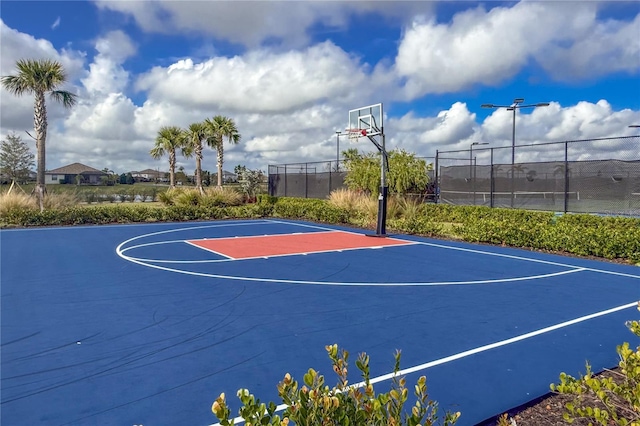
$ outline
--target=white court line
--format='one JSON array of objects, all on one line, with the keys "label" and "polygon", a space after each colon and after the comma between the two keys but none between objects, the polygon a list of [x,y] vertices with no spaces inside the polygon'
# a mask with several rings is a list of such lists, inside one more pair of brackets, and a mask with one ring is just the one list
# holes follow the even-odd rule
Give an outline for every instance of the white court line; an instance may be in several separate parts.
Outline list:
[{"label": "white court line", "polygon": [[[396,376],[402,376],[454,361],[476,354],[531,338],[592,319],[627,309],[638,305],[638,301],[591,314],[574,319],[507,339],[482,346],[412,367],[400,370],[396,373],[390,373],[370,379],[371,384],[377,383],[391,379]],[[284,411],[289,405],[281,404],[276,407],[276,412]],[[359,388],[364,386],[364,381],[350,385],[350,388]],[[244,421],[240,416],[234,419],[234,424],[243,423]],[[216,423],[209,426],[220,426],[220,423]]]},{"label": "white court line", "polygon": [[206,251],[226,258],[229,260],[235,260],[237,259],[206,247],[200,246],[188,240],[184,240],[183,242],[196,248],[201,249]]},{"label": "white court line", "polygon": [[[122,253],[136,248],[163,244],[176,243],[187,243],[194,247],[208,251],[218,255],[226,257],[226,259],[190,260],[167,260],[144,258],[135,257],[131,256],[127,256],[128,259],[134,259],[143,262],[161,263],[170,264],[191,264],[214,263],[220,263],[234,261],[238,262],[248,260],[265,259],[291,256],[315,254],[330,253],[335,253],[347,251],[373,249],[381,249],[391,247],[397,247],[420,244],[417,242],[406,240],[397,240],[404,243],[385,246],[371,246],[348,248],[291,253],[250,257],[234,258],[212,250],[193,244],[187,240],[173,240],[171,241],[164,241],[153,243],[142,244],[125,248],[121,250]],[[282,235],[292,235],[290,234],[279,234]]]},{"label": "white court line", "polygon": [[471,281],[419,283],[359,283],[329,282],[294,280],[285,280],[261,278],[255,278],[201,273],[170,268],[151,264],[145,262],[169,263],[161,259],[140,259],[125,255],[123,246],[133,241],[150,236],[193,229],[231,226],[236,225],[248,225],[264,223],[276,223],[332,231],[336,229],[312,225],[273,220],[266,220],[246,223],[210,225],[174,229],[137,236],[123,242],[116,248],[117,254],[124,259],[144,266],[167,271],[191,275],[234,280],[269,282],[295,284],[359,286],[374,285],[382,286],[386,285],[413,286],[424,286],[474,284],[483,284],[520,281],[552,277],[574,272],[589,271],[640,279],[640,276],[590,268],[585,268],[574,265],[531,258],[473,249],[409,240],[404,240],[439,248],[525,261],[570,268],[569,271],[525,277],[510,278],[491,280]]},{"label": "white court line", "polygon": [[293,233],[275,234],[253,235],[242,236],[224,237],[215,237],[211,239],[219,241],[229,240],[248,239],[253,239],[269,237],[275,237],[297,235],[317,234],[338,233],[343,232],[338,230],[328,230],[324,231],[309,233]]},{"label": "white court line", "polygon": [[[416,243],[439,248],[467,252],[485,255],[532,262],[570,268],[580,268],[587,271],[596,272],[606,274],[622,276],[632,278],[640,279],[640,275],[629,274],[593,268],[584,267],[564,263],[549,261],[528,257],[512,255],[468,248],[458,247],[441,244],[417,241]],[[320,229],[331,229],[325,227],[313,225],[301,224],[298,223],[273,220],[273,222],[284,224],[288,223],[292,225]],[[399,240],[403,238],[395,238]],[[473,243],[465,243],[469,245]]]},{"label": "white court line", "polygon": [[360,282],[342,282],[320,281],[295,280],[279,279],[259,277],[247,277],[205,273],[171,268],[144,262],[152,262],[153,260],[140,261],[132,257],[125,255],[122,251],[123,242],[116,248],[116,252],[121,258],[140,265],[155,269],[195,276],[241,281],[258,282],[266,282],[290,284],[322,285],[345,286],[433,286],[456,285],[485,284],[524,281],[547,278],[584,271],[584,268],[577,268],[553,273],[531,276],[517,277],[488,280],[466,281],[436,282],[388,282],[384,283]]},{"label": "white court line", "polygon": [[150,243],[146,243],[132,246],[122,249],[123,254],[124,252],[138,248],[151,246],[167,244],[182,243],[186,242],[184,241],[186,240],[167,240],[163,241]]},{"label": "white court line", "polygon": [[[205,273],[171,268],[153,264],[148,262],[162,263],[162,259],[146,259],[140,260],[124,254],[123,246],[135,240],[154,235],[193,229],[226,226],[222,225],[209,225],[198,227],[181,228],[137,236],[123,242],[116,248],[116,253],[123,259],[151,268],[195,276],[253,282],[266,282],[291,284],[347,286],[430,286],[486,284],[501,283],[508,283],[548,278],[582,271],[586,269],[574,266],[560,265],[570,268],[569,270],[552,273],[531,276],[504,278],[488,280],[460,281],[434,282],[389,282],[385,283],[359,282],[341,282],[298,280],[279,279],[259,277],[250,277]],[[333,229],[303,224],[299,226],[334,231]],[[488,252],[478,251],[476,253],[507,257],[514,257],[507,255],[501,255]],[[454,247],[440,246],[444,248],[458,249]],[[272,221],[276,223],[288,223],[279,221]],[[557,263],[541,261],[543,263]],[[525,257],[521,260],[530,260]],[[411,240],[404,240],[410,242],[415,242]],[[463,249],[469,251],[474,251],[469,249]]]}]

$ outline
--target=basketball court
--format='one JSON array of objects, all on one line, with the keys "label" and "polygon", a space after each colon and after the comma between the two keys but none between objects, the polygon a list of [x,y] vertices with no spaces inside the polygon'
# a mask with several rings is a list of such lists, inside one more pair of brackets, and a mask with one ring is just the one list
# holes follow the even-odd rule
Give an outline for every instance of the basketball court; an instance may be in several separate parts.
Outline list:
[{"label": "basketball court", "polygon": [[[399,235],[371,239],[365,231],[344,227],[275,219],[259,220],[0,230],[2,294],[2,379],[1,407],[2,425],[150,425],[159,424],[210,425],[217,422],[209,407],[222,391],[236,410],[235,392],[246,387],[263,401],[279,402],[276,385],[288,371],[299,381],[310,366],[324,374],[329,385],[335,383],[324,345],[336,343],[353,353],[366,352],[371,356],[371,372],[378,391],[388,390],[394,350],[402,350],[402,368],[410,389],[420,375],[426,375],[430,397],[438,401],[442,410],[461,411],[460,425],[473,425],[547,393],[562,371],[578,376],[588,359],[595,371],[617,365],[616,346],[624,341],[639,344],[623,323],[639,317],[635,306],[640,297],[640,270],[636,267],[506,248]],[[361,380],[352,363],[350,383]]]}]

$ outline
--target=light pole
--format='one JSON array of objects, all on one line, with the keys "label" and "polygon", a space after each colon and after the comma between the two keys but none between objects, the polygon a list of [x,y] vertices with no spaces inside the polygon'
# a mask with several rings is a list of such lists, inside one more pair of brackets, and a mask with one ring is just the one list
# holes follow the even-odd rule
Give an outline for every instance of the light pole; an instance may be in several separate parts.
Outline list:
[{"label": "light pole", "polygon": [[336,158],[337,162],[336,167],[336,171],[339,171],[339,160],[340,156],[339,141],[339,137],[340,137],[342,133],[340,131],[336,131],[336,147],[337,145]]},{"label": "light pole", "polygon": [[514,196],[513,167],[515,163],[515,145],[516,123],[516,110],[523,108],[538,107],[544,107],[549,106],[549,102],[544,102],[533,104],[523,104],[525,98],[515,98],[512,104],[510,105],[482,104],[481,107],[494,109],[505,108],[509,111],[513,111],[512,133],[511,156],[511,164],[512,168],[511,173],[511,207],[513,207],[514,201]]},{"label": "light pole", "polygon": [[549,106],[549,102],[544,102],[540,103],[523,105],[524,98],[516,98],[511,105],[482,104],[481,107],[484,108],[498,109],[499,108],[505,108],[509,111],[513,111],[512,136],[512,144],[511,161],[511,165],[514,165],[515,161],[515,146],[516,112],[517,109],[534,107],[544,107]]}]

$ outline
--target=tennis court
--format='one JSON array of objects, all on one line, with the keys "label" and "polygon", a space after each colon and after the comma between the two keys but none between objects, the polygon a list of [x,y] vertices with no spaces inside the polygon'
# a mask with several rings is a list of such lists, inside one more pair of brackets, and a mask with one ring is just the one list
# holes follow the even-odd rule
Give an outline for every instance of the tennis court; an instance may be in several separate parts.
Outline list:
[{"label": "tennis court", "polygon": [[[358,229],[293,221],[255,220],[1,230],[1,424],[22,425],[156,425],[160,424],[207,425],[217,422],[209,407],[221,391],[235,404],[236,389],[249,388],[259,399],[279,402],[275,386],[287,371],[300,380],[310,366],[322,372],[331,384],[335,383],[324,346],[335,342],[353,353],[368,352],[377,390],[386,391],[395,349],[402,349],[402,365],[409,385],[425,374],[430,395],[444,409],[463,412],[459,425],[473,425],[546,393],[561,371],[578,375],[587,359],[596,371],[617,364],[616,346],[624,341],[639,344],[623,323],[640,315],[634,307],[640,298],[640,269],[636,267],[506,248],[399,235],[388,238],[368,238]],[[351,384],[360,379],[353,365]]]}]

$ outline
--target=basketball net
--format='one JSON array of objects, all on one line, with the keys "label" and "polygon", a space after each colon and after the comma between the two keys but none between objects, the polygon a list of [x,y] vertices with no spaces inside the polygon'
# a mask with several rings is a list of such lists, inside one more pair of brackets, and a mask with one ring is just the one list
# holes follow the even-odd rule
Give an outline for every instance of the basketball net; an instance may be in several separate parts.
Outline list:
[{"label": "basketball net", "polygon": [[347,131],[349,139],[352,140],[356,140],[367,135],[367,130],[365,129],[348,129]]}]

